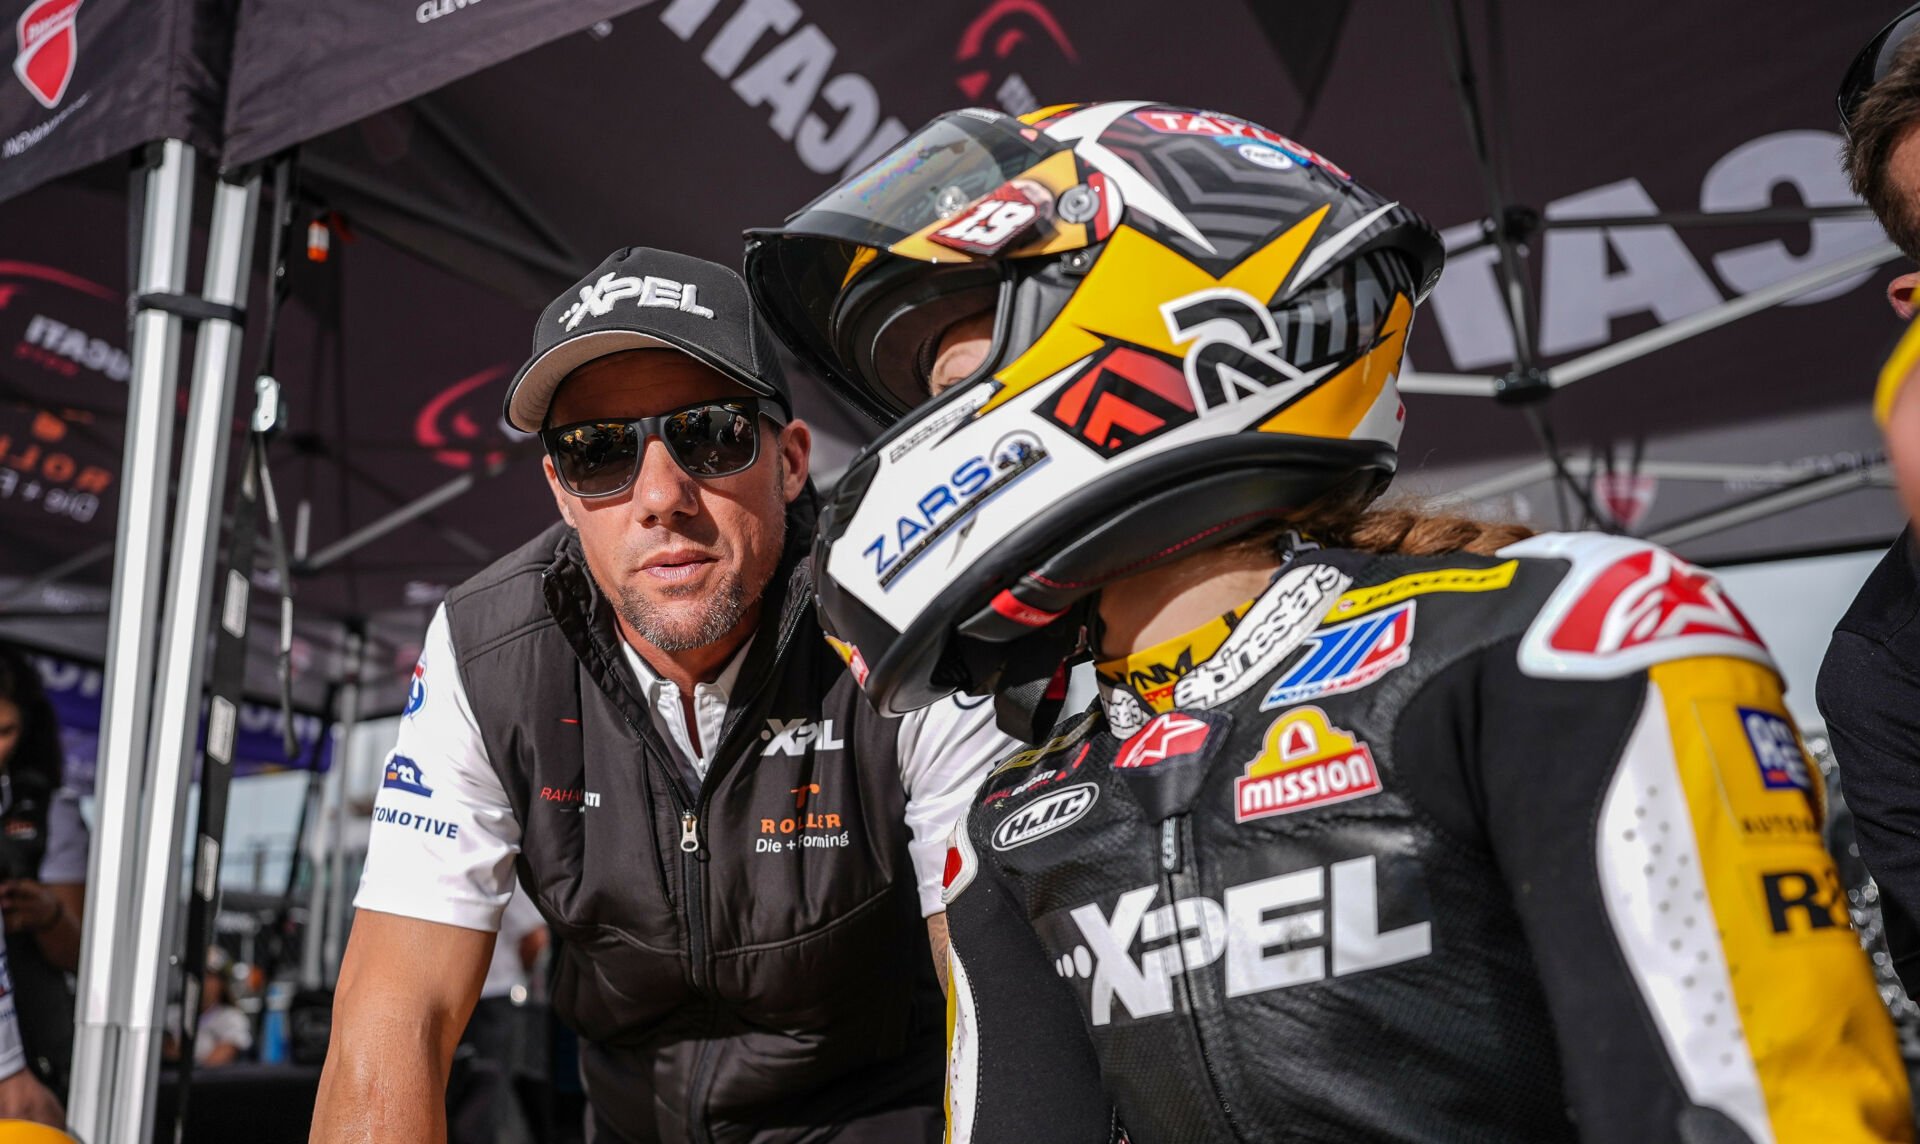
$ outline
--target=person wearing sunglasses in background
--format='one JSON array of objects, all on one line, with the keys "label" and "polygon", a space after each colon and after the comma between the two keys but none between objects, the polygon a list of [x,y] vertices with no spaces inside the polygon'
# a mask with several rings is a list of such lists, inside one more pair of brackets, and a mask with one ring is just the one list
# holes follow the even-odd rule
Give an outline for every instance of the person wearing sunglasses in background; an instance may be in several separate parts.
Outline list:
[{"label": "person wearing sunglasses in background", "polygon": [[[1815,689],[1853,819],[1860,857],[1877,883],[1889,953],[1909,995],[1920,997],[1920,553],[1910,524],[1876,567],[1836,628]],[[1855,190],[1870,206],[1890,238],[1914,263],[1920,261],[1920,6],[1916,3],[1887,25],[1857,56],[1843,78],[1838,100],[1845,145],[1842,160]],[[1908,381],[1920,359],[1920,322],[1913,323],[1883,369],[1873,406],[1908,516],[1920,521],[1920,385]],[[1900,318],[1913,318],[1920,272],[1910,269],[1887,283],[1887,300]]]},{"label": "person wearing sunglasses in background", "polygon": [[545,473],[563,521],[452,592],[430,625],[396,746],[385,765],[313,1130],[314,1141],[442,1140],[449,1059],[479,992],[514,875],[554,935],[553,1009],[580,1034],[592,1140],[892,1144],[940,1139],[944,1006],[935,967],[946,965],[939,888],[947,835],[989,762],[1009,749],[986,705],[946,704],[903,719],[876,715],[820,632],[805,553],[812,539],[808,426],[793,417],[787,384],[737,275],[714,264],[659,250],[624,248],[548,307],[536,327],[533,356],[508,387],[506,418],[546,442]]}]

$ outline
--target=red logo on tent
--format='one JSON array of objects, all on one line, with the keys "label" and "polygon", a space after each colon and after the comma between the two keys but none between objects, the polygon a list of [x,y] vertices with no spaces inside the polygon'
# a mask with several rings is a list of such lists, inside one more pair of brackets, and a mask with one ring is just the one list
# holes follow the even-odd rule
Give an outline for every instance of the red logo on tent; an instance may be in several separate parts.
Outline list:
[{"label": "red logo on tent", "polygon": [[1637,528],[1652,506],[1659,482],[1656,477],[1640,474],[1600,473],[1595,476],[1593,487],[1602,507],[1623,529],[1632,530]]},{"label": "red logo on tent", "polygon": [[415,420],[414,432],[417,444],[431,451],[434,459],[444,466],[462,470],[498,463],[505,457],[509,441],[497,418],[497,400],[490,397],[492,385],[512,369],[503,364],[481,370],[448,386],[423,406]]},{"label": "red logo on tent", "polygon": [[1177,712],[1168,712],[1158,716],[1122,745],[1113,765],[1117,770],[1149,767],[1173,757],[1196,753],[1204,746],[1210,729],[1206,722]]},{"label": "red logo on tent", "polygon": [[25,9],[16,25],[18,48],[14,69],[19,79],[43,106],[51,110],[59,104],[72,78],[77,60],[76,17],[82,0],[37,0]]},{"label": "red logo on tent", "polygon": [[[955,51],[955,63],[975,65],[956,77],[956,84],[969,100],[981,100],[1010,55],[1030,39],[1048,40],[1068,62],[1077,63],[1077,54],[1063,26],[1040,0],[995,0],[964,29]],[[1009,70],[1002,76],[995,94],[1010,111],[1020,112],[1030,109],[1025,104],[1038,105],[1025,81]]]},{"label": "red logo on tent", "polygon": [[1605,656],[1656,641],[1693,636],[1723,636],[1761,645],[1759,636],[1709,575],[1662,550],[1649,549],[1621,558],[1597,576],[1556,627],[1548,643],[1556,651]]}]

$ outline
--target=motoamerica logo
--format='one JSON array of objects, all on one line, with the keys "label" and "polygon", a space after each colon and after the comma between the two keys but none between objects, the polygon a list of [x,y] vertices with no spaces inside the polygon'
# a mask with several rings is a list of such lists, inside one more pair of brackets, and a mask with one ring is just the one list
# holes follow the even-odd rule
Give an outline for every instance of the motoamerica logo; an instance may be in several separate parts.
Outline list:
[{"label": "motoamerica logo", "polygon": [[21,82],[46,109],[53,109],[60,103],[74,74],[77,58],[76,22],[81,0],[38,0],[23,11],[16,26],[18,48],[13,70]]}]

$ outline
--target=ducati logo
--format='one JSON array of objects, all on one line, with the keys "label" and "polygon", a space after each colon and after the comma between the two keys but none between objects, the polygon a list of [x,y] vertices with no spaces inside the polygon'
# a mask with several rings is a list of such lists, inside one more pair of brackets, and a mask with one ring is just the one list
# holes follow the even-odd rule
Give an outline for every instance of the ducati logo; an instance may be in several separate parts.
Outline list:
[{"label": "ducati logo", "polygon": [[20,16],[16,26],[18,48],[14,68],[17,77],[44,107],[51,110],[60,103],[72,78],[77,60],[76,18],[82,0],[34,0]]}]

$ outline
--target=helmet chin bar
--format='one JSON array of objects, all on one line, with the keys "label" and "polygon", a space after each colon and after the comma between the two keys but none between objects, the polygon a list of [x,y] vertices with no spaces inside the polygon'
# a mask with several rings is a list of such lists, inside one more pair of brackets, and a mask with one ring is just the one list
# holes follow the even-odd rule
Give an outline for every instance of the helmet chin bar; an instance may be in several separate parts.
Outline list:
[{"label": "helmet chin bar", "polygon": [[[1042,686],[1076,652],[1099,587],[1232,540],[1266,524],[1291,521],[1334,500],[1364,503],[1384,487],[1393,467],[1393,450],[1382,442],[1333,442],[1271,434],[1244,434],[1166,453],[1143,465],[1127,485],[1087,489],[1042,511],[998,546],[1000,552],[954,581],[902,631],[896,631],[825,575],[819,581],[823,613],[848,626],[835,637],[859,643],[870,672],[862,687],[882,714],[901,714],[959,691],[982,694],[1008,686],[1022,690],[1009,714],[1010,732],[1051,726]],[[820,560],[873,473],[857,464],[849,473],[861,491],[838,490],[822,522],[817,551]],[[1209,522],[1195,533],[1194,521]]]},{"label": "helmet chin bar", "polygon": [[[1261,482],[1242,472],[1220,474],[1165,491],[1105,526],[1094,529],[1029,572],[958,627],[949,655],[966,665],[968,679],[980,681],[966,690],[993,694],[997,723],[1003,732],[1030,743],[1039,743],[1057,723],[1066,694],[1066,675],[1071,666],[1090,655],[1086,634],[1096,618],[1100,587],[1238,539],[1267,525],[1291,521],[1327,503],[1368,502],[1385,486],[1384,473],[1354,473],[1313,495],[1296,478]],[[1008,617],[1021,609],[995,605],[1008,597],[1034,612],[1058,612],[1059,616],[1036,631]],[[1130,531],[1135,553],[1143,539],[1151,545],[1149,557],[1116,564],[1115,531]],[[1187,509],[1194,504],[1207,504],[1225,518],[1197,533],[1178,522],[1195,519]]]}]

